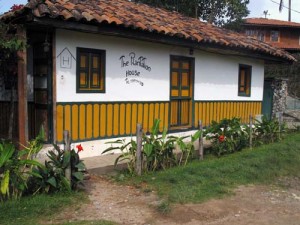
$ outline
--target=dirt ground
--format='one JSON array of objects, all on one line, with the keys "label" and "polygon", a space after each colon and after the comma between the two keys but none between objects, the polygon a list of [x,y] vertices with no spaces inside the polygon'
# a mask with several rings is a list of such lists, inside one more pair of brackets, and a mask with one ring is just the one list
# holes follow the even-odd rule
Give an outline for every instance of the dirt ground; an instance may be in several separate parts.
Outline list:
[{"label": "dirt ground", "polygon": [[160,202],[159,198],[152,192],[145,193],[143,190],[128,186],[122,186],[114,183],[102,177],[92,175],[90,180],[87,181],[86,188],[90,201],[79,208],[75,209],[70,209],[64,212],[57,218],[53,222],[80,220],[98,220],[103,219],[116,222],[120,224],[133,225],[158,225],[162,224],[175,225],[179,224],[194,225],[233,225],[244,225],[249,224],[262,225],[300,225],[300,178],[289,179],[285,178],[278,181],[278,185],[268,186],[242,186],[236,189],[234,195],[221,199],[216,199],[200,204],[182,204],[172,205],[171,213],[164,215],[161,214],[155,209]]}]

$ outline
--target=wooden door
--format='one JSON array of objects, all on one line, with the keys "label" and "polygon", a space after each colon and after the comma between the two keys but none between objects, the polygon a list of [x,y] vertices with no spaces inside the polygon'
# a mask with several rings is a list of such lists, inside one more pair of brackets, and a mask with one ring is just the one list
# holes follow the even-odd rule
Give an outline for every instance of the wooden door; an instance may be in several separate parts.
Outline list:
[{"label": "wooden door", "polygon": [[188,128],[192,126],[192,111],[193,89],[193,78],[194,62],[192,58],[172,56],[171,59],[171,71],[170,103],[171,107],[170,114],[170,128]]},{"label": "wooden door", "polygon": [[263,95],[262,110],[262,114],[265,116],[269,119],[271,118],[272,114],[273,98],[274,92],[272,86],[272,80],[265,80],[264,83],[264,91]]},{"label": "wooden door", "polygon": [[37,136],[42,126],[45,132],[45,142],[52,142],[52,137],[51,133],[52,129],[52,121],[51,117],[52,113],[52,85],[51,87],[52,81],[51,77],[52,73],[52,62],[50,57],[52,53],[49,51],[44,53],[43,43],[37,43],[39,44],[34,44],[33,49],[33,60],[34,90],[34,126],[32,127],[34,130],[34,137]]}]

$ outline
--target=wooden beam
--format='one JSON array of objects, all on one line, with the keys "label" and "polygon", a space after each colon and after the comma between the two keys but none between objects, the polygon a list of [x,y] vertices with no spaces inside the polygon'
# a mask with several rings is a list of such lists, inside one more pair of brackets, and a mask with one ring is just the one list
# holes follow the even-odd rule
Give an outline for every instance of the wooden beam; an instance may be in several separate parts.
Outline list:
[{"label": "wooden beam", "polygon": [[56,34],[54,29],[52,36],[52,123],[52,139],[53,143],[56,143],[57,131],[56,124],[56,95],[57,92],[56,87]]},{"label": "wooden beam", "polygon": [[[20,147],[18,148],[22,148],[22,145],[26,145],[28,140],[28,119],[27,98],[27,52],[25,47],[22,51],[18,51],[17,53],[18,61],[18,117],[19,141]],[[26,30],[23,26],[19,26],[17,32],[18,37],[24,40],[26,40]]]}]

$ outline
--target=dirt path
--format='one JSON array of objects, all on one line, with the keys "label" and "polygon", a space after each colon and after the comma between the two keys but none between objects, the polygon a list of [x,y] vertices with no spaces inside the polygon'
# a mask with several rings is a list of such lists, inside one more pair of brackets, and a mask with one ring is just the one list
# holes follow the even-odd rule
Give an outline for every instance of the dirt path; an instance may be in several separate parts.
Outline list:
[{"label": "dirt path", "polygon": [[236,190],[235,195],[219,200],[212,200],[202,204],[189,204],[172,206],[172,211],[167,215],[161,215],[154,209],[159,203],[159,199],[153,192],[145,193],[141,190],[128,186],[121,186],[111,182],[103,178],[91,175],[91,179],[87,183],[87,190],[89,194],[90,202],[75,210],[68,210],[58,217],[56,221],[67,220],[98,220],[103,219],[117,222],[118,224],[155,225],[165,224],[172,225],[182,224],[191,225],[233,225],[259,224],[268,225],[300,225],[300,178],[279,180],[279,182],[284,185],[284,189],[277,186],[244,186],[240,187]]}]

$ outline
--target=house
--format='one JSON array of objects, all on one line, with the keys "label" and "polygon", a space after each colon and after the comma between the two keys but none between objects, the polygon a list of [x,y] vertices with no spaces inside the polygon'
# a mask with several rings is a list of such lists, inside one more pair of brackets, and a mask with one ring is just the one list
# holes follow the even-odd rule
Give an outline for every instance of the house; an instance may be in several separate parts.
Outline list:
[{"label": "house", "polygon": [[[289,52],[299,61],[300,45],[300,23],[264,18],[247,18],[243,24],[243,32],[247,35],[254,37],[271,45]],[[293,70],[291,65],[280,65],[274,66],[275,65],[265,67],[265,73],[267,78],[265,81],[263,104],[262,110],[264,115],[270,117],[275,115],[279,112],[286,112],[286,100],[288,95],[297,96],[299,92],[299,80],[297,71]],[[278,79],[270,78],[275,76],[277,77],[281,77],[284,79]],[[289,79],[286,79],[288,73]]]},{"label": "house", "polygon": [[136,124],[141,123],[144,131],[149,131],[155,118],[161,119],[160,130],[166,127],[172,132],[184,132],[197,129],[199,119],[206,127],[213,120],[218,121],[223,118],[241,117],[244,123],[248,122],[249,116],[260,114],[263,94],[264,66],[265,62],[282,63],[294,62],[294,58],[286,52],[252,38],[227,30],[172,12],[124,0],[30,0],[23,9],[2,15],[0,19],[7,23],[18,23],[24,25],[18,29],[18,34],[26,37],[29,47],[21,54],[18,63],[18,123],[19,139],[22,144],[30,137],[34,137],[42,124],[45,128],[48,142],[63,143],[63,130],[70,130],[72,143],[82,143],[85,149],[84,156],[99,155],[106,146],[102,144],[110,138],[133,136],[136,131]]},{"label": "house", "polygon": [[300,23],[285,21],[273,19],[263,18],[247,18],[243,24],[243,29],[245,34],[254,37],[271,45],[285,50],[291,53],[295,53],[300,52]]}]

